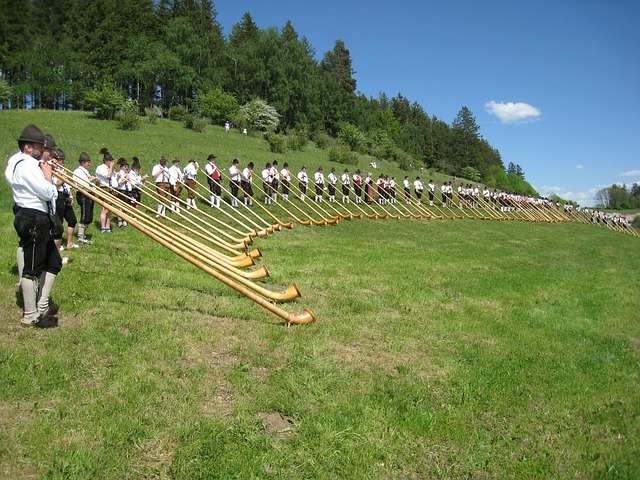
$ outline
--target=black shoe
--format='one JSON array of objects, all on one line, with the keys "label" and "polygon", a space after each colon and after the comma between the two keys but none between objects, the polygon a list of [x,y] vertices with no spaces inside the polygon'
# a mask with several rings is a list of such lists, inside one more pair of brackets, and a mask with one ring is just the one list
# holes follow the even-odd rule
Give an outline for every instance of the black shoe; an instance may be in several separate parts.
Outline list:
[{"label": "black shoe", "polygon": [[58,317],[53,315],[40,315],[37,320],[33,325],[34,327],[39,328],[54,328],[58,326]]},{"label": "black shoe", "polygon": [[56,316],[59,310],[59,305],[58,305],[54,303],[50,303],[49,307],[44,316]]}]

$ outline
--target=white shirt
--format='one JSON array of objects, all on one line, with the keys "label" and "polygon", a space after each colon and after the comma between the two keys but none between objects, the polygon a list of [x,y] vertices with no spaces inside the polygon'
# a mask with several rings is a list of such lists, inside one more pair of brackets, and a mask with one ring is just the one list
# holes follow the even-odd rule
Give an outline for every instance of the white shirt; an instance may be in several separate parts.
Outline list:
[{"label": "white shirt", "polygon": [[80,186],[88,187],[90,182],[89,181],[91,174],[86,168],[82,166],[78,166],[73,172],[72,177],[75,183],[82,185]]},{"label": "white shirt", "polygon": [[55,206],[55,202],[58,194],[56,186],[47,180],[39,166],[39,161],[24,153],[18,152],[9,159],[7,167],[5,171],[5,177],[12,189],[13,193],[13,200],[18,207],[38,210],[46,213],[50,212],[48,202]]},{"label": "white shirt", "polygon": [[131,171],[129,174],[129,182],[132,188],[133,188],[142,189],[143,179],[139,172]]},{"label": "white shirt", "polygon": [[169,177],[170,177],[168,169],[166,165],[156,164],[152,170],[152,175],[156,183],[169,183]]},{"label": "white shirt", "polygon": [[331,172],[328,176],[328,182],[333,185],[336,185],[338,181],[338,179],[335,173]]},{"label": "white shirt", "polygon": [[131,191],[132,187],[129,181],[129,172],[122,169],[117,172],[116,176],[117,182],[117,189],[121,191]]},{"label": "white shirt", "polygon": [[425,188],[420,180],[415,180],[414,183],[414,188],[417,190],[421,191]]},{"label": "white shirt", "polygon": [[408,179],[404,179],[403,182],[404,188],[408,190],[410,190],[411,186],[411,184],[409,180]]},{"label": "white shirt", "polygon": [[239,182],[240,180],[240,171],[237,165],[231,165],[229,169],[230,179],[235,182]]},{"label": "white shirt", "polygon": [[242,174],[243,176],[243,180],[248,183],[252,183],[252,170],[249,169],[249,167],[245,167],[243,170]]},{"label": "white shirt", "polygon": [[205,166],[205,172],[209,177],[213,177],[214,172],[215,172],[218,170],[216,165],[212,162],[208,162]]},{"label": "white shirt", "polygon": [[308,176],[306,172],[302,171],[300,171],[297,175],[297,177],[301,183],[308,184]]},{"label": "white shirt", "polygon": [[198,168],[197,164],[194,162],[189,162],[184,169],[183,174],[184,172],[184,177],[191,180],[195,180],[197,176]]},{"label": "white shirt", "polygon": [[173,164],[168,170],[169,181],[170,185],[174,186],[178,183],[182,182],[184,178],[184,175],[178,164]]},{"label": "white shirt", "polygon": [[342,183],[346,186],[349,186],[350,184],[350,178],[348,172],[342,174],[341,179]]},{"label": "white shirt", "polygon": [[325,181],[323,173],[318,171],[319,172],[315,172],[314,177],[315,183],[318,184],[324,184],[324,180]]},{"label": "white shirt", "polygon": [[113,171],[109,175],[109,168],[104,162],[96,168],[95,175],[100,182],[100,186],[103,187],[116,186],[115,182],[112,181],[114,175]]},{"label": "white shirt", "polygon": [[289,181],[291,180],[291,172],[287,169],[286,168],[281,170],[280,175],[284,181]]},{"label": "white shirt", "polygon": [[271,168],[266,168],[262,171],[261,175],[265,183],[269,183],[269,184],[273,181],[273,177],[271,174]]}]

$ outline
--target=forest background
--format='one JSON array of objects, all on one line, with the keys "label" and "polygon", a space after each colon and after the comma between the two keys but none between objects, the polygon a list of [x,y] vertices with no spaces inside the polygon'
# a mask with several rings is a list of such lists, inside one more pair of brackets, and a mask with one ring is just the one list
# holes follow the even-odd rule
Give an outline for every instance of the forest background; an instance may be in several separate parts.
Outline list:
[{"label": "forest background", "polygon": [[[239,127],[247,127],[249,134],[264,134],[274,152],[302,147],[308,140],[329,151],[331,160],[353,165],[359,153],[394,162],[406,171],[419,166],[507,191],[538,195],[526,180],[522,166],[510,162],[506,169],[499,151],[483,138],[473,113],[464,105],[450,124],[428,113],[424,107],[399,93],[392,97],[383,92],[376,99],[359,93],[349,50],[341,39],[319,61],[314,47],[288,22],[281,28],[259,29],[248,11],[226,37],[217,19],[214,1],[202,0],[0,0],[0,107],[95,111],[100,118],[119,118],[122,128],[136,128],[140,114],[159,115],[182,121],[197,131],[210,123],[221,125],[228,121]],[[597,193],[598,206],[610,208],[640,208],[640,187],[612,186]],[[33,18],[46,28],[33,28]]]}]

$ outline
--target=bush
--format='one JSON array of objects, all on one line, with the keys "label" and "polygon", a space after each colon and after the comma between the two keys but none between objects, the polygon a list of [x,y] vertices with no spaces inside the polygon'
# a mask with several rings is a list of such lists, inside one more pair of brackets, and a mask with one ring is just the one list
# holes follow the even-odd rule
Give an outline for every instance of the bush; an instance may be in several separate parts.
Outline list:
[{"label": "bush", "polygon": [[191,129],[199,133],[204,132],[205,128],[210,124],[210,120],[208,118],[196,115],[187,115],[185,120],[185,124],[186,128]]},{"label": "bush", "polygon": [[286,141],[287,145],[287,149],[293,151],[299,150],[300,151],[305,147],[308,142],[308,138],[302,133],[298,132],[291,135],[288,135]]},{"label": "bush", "polygon": [[145,109],[145,115],[147,119],[150,124],[156,124],[158,120],[158,119],[161,115],[161,110],[157,107],[148,107],[146,108]]},{"label": "bush", "polygon": [[358,157],[357,153],[352,151],[347,145],[338,145],[330,148],[329,153],[329,159],[331,162],[335,162],[348,165],[356,165],[358,161]]},{"label": "bush", "polygon": [[125,130],[138,130],[140,127],[140,123],[139,108],[137,102],[131,100],[127,100],[119,111],[116,113],[115,118],[118,124],[118,128]]},{"label": "bush", "polygon": [[264,136],[269,145],[272,152],[275,153],[285,153],[287,149],[287,138],[283,135],[272,133],[268,133]]},{"label": "bush", "polygon": [[187,120],[188,112],[184,106],[176,105],[170,107],[168,114],[168,118],[173,121],[184,122]]},{"label": "bush", "polygon": [[126,102],[126,99],[122,93],[117,91],[112,88],[104,86],[101,90],[90,90],[85,92],[84,108],[90,110],[94,110],[96,116],[100,119],[111,120],[115,118],[117,113],[122,109],[123,109]]},{"label": "bush", "polygon": [[330,135],[329,135],[325,132],[321,132],[317,134],[313,137],[317,147],[324,150],[328,148],[335,143],[335,142]]}]

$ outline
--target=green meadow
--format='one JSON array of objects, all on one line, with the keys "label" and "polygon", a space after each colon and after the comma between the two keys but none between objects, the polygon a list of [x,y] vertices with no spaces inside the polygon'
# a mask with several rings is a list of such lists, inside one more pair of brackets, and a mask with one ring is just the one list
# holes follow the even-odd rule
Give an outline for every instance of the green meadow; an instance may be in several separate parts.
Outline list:
[{"label": "green meadow", "polygon": [[[64,266],[54,288],[54,301],[60,304],[60,327],[46,331],[20,327],[11,191],[3,179],[0,190],[0,478],[76,479],[341,478],[397,479],[524,478],[636,479],[640,474],[640,239],[593,225],[490,220],[360,219],[342,220],[336,225],[295,227],[254,239],[271,276],[256,282],[276,292],[295,282],[303,297],[278,305],[296,314],[308,307],[318,319],[315,323],[287,327],[281,319],[130,227],[102,236],[95,224],[88,229],[95,243],[71,252],[74,262]],[[22,127],[33,122],[55,137],[74,169],[81,150],[89,153],[97,167],[100,148],[107,145],[115,157],[139,156],[147,173],[160,156],[196,157],[202,166],[208,153],[216,153],[220,166],[228,166],[233,158],[254,162],[259,172],[267,161],[289,162],[295,174],[301,166],[331,168],[326,152],[309,145],[300,152],[273,155],[264,141],[212,126],[200,135],[166,119],[133,132],[117,130],[114,122],[99,121],[82,112],[0,111],[0,163],[3,173]],[[402,178],[406,173],[380,161],[377,170]],[[363,157],[358,166],[366,172],[369,160]]]}]

